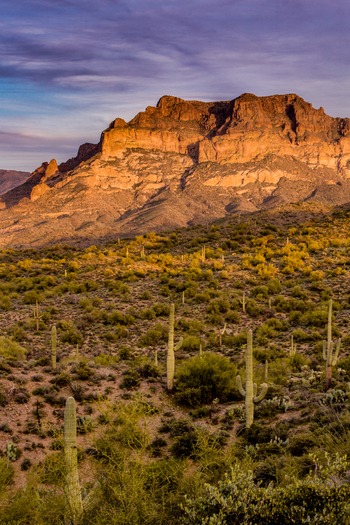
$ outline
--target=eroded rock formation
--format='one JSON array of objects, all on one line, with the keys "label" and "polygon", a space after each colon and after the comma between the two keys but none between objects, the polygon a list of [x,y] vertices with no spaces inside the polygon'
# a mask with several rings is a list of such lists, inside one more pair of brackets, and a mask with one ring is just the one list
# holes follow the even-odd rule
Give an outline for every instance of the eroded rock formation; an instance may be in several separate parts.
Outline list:
[{"label": "eroded rock formation", "polygon": [[55,160],[43,163],[23,185],[3,195],[0,202],[1,245],[41,244],[79,238],[93,241],[101,237],[125,235],[213,220],[236,211],[253,211],[292,202],[318,200],[324,204],[332,206],[350,201],[350,121],[346,118],[334,118],[325,114],[322,108],[316,109],[295,94],[261,97],[246,93],[231,101],[213,102],[186,101],[175,97],[163,96],[155,107],[148,107],[129,122],[116,118],[103,133],[99,144],[82,144],[76,157],[58,166]]}]

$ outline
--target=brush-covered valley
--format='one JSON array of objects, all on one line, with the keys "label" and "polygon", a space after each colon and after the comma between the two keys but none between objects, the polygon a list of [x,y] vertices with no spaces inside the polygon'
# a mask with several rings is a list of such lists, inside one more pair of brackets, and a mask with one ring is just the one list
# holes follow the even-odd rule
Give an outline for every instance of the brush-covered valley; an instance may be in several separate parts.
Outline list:
[{"label": "brush-covered valley", "polygon": [[60,245],[37,249],[1,249],[0,257],[0,524],[72,525],[273,525],[302,524],[345,525],[350,523],[350,328],[350,212],[345,209],[324,213],[314,205],[299,204],[273,211],[237,216],[206,225],[145,235],[82,248]]}]

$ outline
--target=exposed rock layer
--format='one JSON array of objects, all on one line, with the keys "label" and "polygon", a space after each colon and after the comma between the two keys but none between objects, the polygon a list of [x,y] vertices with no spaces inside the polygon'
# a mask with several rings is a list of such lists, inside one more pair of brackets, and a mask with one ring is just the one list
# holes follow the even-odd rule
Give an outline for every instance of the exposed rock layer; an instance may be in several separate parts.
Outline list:
[{"label": "exposed rock layer", "polygon": [[102,134],[99,144],[83,144],[76,157],[58,166],[55,160],[43,163],[23,185],[3,195],[0,202],[1,245],[35,245],[81,238],[94,240],[107,236],[129,235],[155,229],[164,229],[217,219],[235,211],[253,211],[293,202],[315,200],[330,206],[350,202],[350,121],[346,118],[334,118],[325,114],[322,108],[316,109],[295,94],[261,97],[245,94],[231,101],[210,103],[184,100],[168,96],[162,97],[156,107],[149,107],[128,123],[118,117]]}]

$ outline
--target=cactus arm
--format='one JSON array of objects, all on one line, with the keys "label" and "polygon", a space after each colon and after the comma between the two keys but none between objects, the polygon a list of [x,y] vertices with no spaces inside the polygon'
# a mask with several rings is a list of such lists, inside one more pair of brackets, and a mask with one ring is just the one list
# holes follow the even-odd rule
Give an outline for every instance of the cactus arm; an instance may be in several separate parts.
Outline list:
[{"label": "cactus arm", "polygon": [[327,343],[328,347],[330,346],[332,339],[332,299],[330,299],[329,302],[328,314],[327,333]]},{"label": "cactus arm", "polygon": [[182,346],[183,342],[183,337],[180,337],[180,338],[177,344],[175,345],[174,350],[175,351],[179,350]]},{"label": "cactus arm", "polygon": [[268,380],[268,373],[269,369],[268,364],[268,360],[265,360],[264,371],[264,381],[267,382]]},{"label": "cactus arm", "polygon": [[242,396],[244,397],[246,396],[246,392],[244,388],[243,387],[241,377],[242,376],[238,375],[236,377],[236,384],[237,388]]},{"label": "cactus arm", "polygon": [[334,366],[335,366],[338,360],[339,353],[341,345],[341,339],[339,339],[336,344],[335,348],[335,352],[332,358],[331,365]]},{"label": "cactus arm", "polygon": [[75,401],[73,397],[69,397],[66,401],[64,416],[64,443],[66,474],[66,479],[65,490],[69,509],[73,525],[78,525],[81,521],[83,514],[83,506],[81,490],[79,479],[77,453],[76,426],[76,412]]},{"label": "cactus arm", "polygon": [[259,395],[255,395],[254,399],[254,403],[258,403],[264,399],[268,390],[268,384],[266,383],[262,383],[260,386],[260,393]]}]

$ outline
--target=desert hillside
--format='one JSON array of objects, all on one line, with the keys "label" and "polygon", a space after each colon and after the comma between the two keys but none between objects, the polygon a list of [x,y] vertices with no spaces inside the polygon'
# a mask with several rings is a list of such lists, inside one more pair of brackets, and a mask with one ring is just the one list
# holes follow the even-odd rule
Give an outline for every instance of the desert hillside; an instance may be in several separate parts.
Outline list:
[{"label": "desert hillside", "polygon": [[348,525],[350,519],[349,448],[350,443],[349,398],[350,349],[349,326],[349,210],[345,208],[328,213],[319,205],[308,203],[223,219],[214,224],[145,235],[85,248],[59,246],[36,249],[0,249],[0,502],[0,523],[114,525],[195,525],[213,523],[264,525],[291,524]]}]

